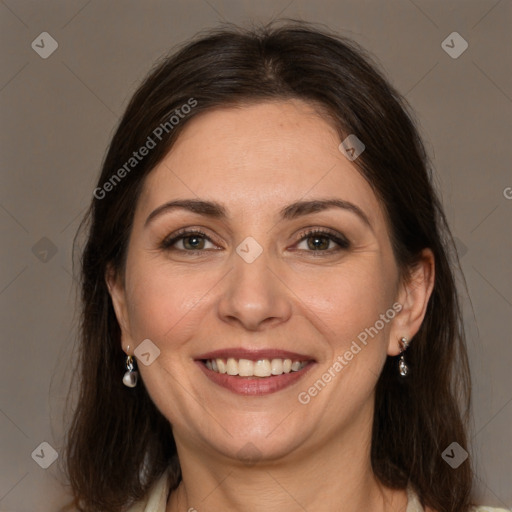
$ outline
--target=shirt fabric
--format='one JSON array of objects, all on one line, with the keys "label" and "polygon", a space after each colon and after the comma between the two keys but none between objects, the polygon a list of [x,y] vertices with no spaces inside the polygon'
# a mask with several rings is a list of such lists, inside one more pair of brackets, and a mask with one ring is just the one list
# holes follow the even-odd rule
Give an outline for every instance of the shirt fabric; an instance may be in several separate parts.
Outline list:
[{"label": "shirt fabric", "polygon": [[[159,480],[153,485],[145,499],[138,502],[131,507],[127,512],[165,512],[166,508],[169,491],[168,473],[166,471]],[[410,486],[407,489],[408,503],[406,512],[424,512],[424,508],[421,505],[417,495]],[[473,512],[511,512],[505,509],[482,506],[479,507],[473,508]]]}]

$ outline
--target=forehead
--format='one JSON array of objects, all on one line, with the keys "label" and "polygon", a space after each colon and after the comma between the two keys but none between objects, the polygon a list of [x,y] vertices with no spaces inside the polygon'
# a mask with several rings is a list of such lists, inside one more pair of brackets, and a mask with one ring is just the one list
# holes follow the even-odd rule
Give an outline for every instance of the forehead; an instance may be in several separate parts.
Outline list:
[{"label": "forehead", "polygon": [[258,103],[250,105],[217,109],[204,112],[188,122],[169,153],[146,178],[139,205],[144,211],[176,198],[197,198],[214,200],[224,203],[235,214],[249,207],[259,212],[276,211],[284,205],[300,199],[335,197],[356,202],[367,214],[374,225],[383,221],[382,209],[372,189],[353,164],[339,150],[340,139],[334,127],[309,104],[299,100],[289,100]]}]

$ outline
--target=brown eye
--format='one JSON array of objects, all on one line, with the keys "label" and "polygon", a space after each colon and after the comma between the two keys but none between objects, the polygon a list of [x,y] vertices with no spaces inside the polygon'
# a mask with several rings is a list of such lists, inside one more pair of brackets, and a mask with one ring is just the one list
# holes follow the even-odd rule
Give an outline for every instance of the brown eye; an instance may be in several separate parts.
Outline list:
[{"label": "brown eye", "polygon": [[203,251],[210,248],[205,247],[206,243],[214,244],[207,235],[200,231],[183,231],[166,239],[161,243],[161,248],[167,250],[174,250],[190,252],[197,251]]},{"label": "brown eye", "polygon": [[328,249],[329,245],[332,240],[325,236],[321,235],[307,236],[308,248],[312,250],[321,250]]},{"label": "brown eye", "polygon": [[185,249],[190,250],[203,249],[205,244],[205,240],[203,237],[196,235],[189,235],[191,236],[182,237],[183,245]]},{"label": "brown eye", "polygon": [[[302,234],[300,241],[299,243],[306,242],[306,249],[302,249],[299,247],[300,250],[305,250],[311,252],[325,252],[329,253],[336,252],[343,249],[348,249],[350,245],[349,241],[342,235],[336,232],[321,230],[317,230],[311,231]],[[339,247],[332,247],[331,243],[333,243]]]}]

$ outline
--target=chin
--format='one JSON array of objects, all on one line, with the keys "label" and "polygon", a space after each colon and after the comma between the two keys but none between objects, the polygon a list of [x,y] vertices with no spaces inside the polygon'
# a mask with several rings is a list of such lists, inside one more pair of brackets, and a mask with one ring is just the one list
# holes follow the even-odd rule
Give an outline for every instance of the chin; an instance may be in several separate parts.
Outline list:
[{"label": "chin", "polygon": [[220,425],[215,436],[212,431],[202,433],[203,442],[217,452],[228,458],[237,460],[247,465],[252,465],[265,462],[276,462],[288,456],[311,439],[312,433],[304,430],[304,424],[298,425],[286,421],[280,425],[286,414],[281,414],[278,421],[275,415],[256,419],[253,414],[230,422],[229,435]]}]

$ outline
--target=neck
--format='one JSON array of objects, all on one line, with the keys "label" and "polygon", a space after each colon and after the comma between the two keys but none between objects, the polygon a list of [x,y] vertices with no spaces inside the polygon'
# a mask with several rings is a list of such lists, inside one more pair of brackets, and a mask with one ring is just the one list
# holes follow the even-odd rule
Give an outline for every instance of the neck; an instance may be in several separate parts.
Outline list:
[{"label": "neck", "polygon": [[324,443],[305,452],[290,455],[277,461],[268,461],[247,465],[210,456],[176,439],[182,470],[182,481],[178,489],[171,494],[166,512],[214,512],[221,510],[256,512],[263,510],[267,512],[303,512],[310,509],[319,512],[359,512],[364,509],[379,512],[405,510],[407,504],[406,491],[392,490],[381,485],[373,473],[370,460],[371,428],[362,429],[360,424],[354,431],[332,437],[332,441]]}]

